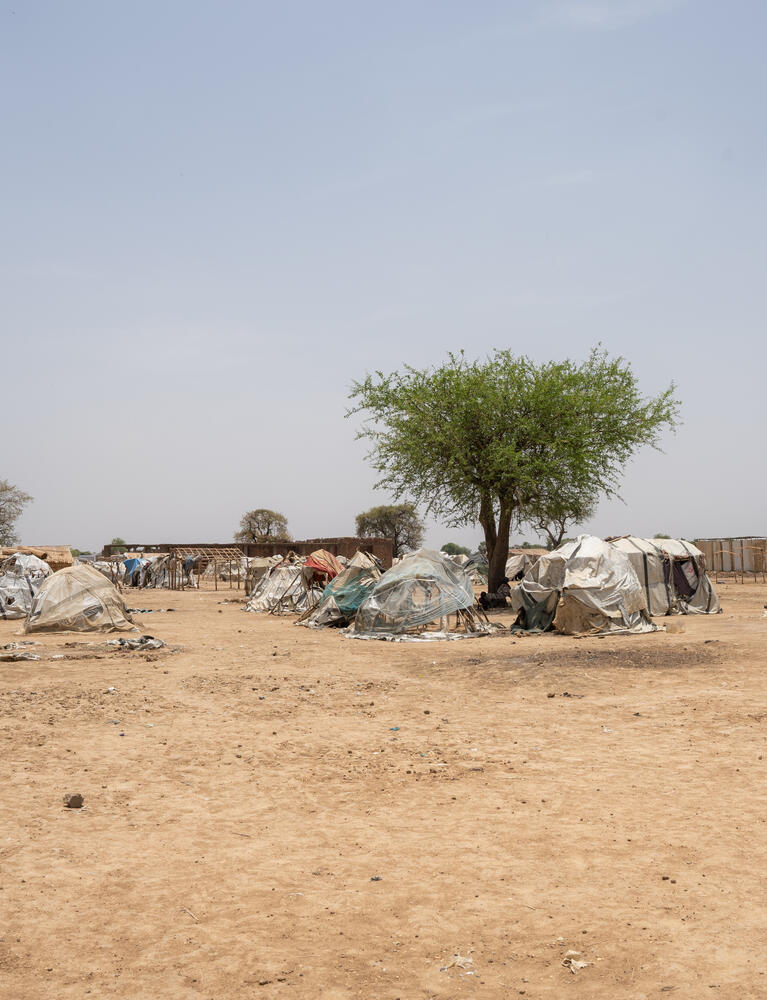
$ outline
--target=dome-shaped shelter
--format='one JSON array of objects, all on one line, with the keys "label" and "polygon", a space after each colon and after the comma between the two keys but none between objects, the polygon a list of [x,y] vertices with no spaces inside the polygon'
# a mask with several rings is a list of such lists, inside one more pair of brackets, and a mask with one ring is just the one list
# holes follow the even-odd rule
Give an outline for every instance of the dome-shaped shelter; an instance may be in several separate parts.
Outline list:
[{"label": "dome-shaped shelter", "polygon": [[471,578],[467,571],[442,554],[423,549],[405,557],[384,573],[360,606],[349,634],[356,637],[371,638],[400,638],[410,633],[416,633],[454,613],[462,618],[467,632],[484,633],[490,629],[480,623],[473,610],[474,596]]},{"label": "dome-shaped shelter", "polygon": [[129,630],[135,627],[128,615],[122,598],[114,586],[102,573],[90,566],[81,564],[63,569],[49,577],[43,584],[35,596],[25,624],[26,633],[36,632],[87,631],[104,632]]}]

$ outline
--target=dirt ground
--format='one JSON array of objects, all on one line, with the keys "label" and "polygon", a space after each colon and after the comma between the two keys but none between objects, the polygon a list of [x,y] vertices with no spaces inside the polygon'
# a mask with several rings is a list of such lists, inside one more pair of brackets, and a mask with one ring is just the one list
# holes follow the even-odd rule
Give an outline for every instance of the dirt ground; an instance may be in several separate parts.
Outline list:
[{"label": "dirt ground", "polygon": [[[40,661],[1,663],[0,996],[17,1000],[120,997],[158,1000],[496,998],[754,998],[767,996],[767,784],[764,758],[767,715],[767,585],[720,585],[723,615],[670,619],[672,632],[581,641],[554,635],[414,644],[366,642],[243,611],[236,592],[128,592],[128,605],[176,611],[135,615],[140,630],[178,647],[148,653],[114,652],[103,644],[111,636],[57,635],[38,637]],[[18,640],[19,623],[0,621],[0,644]],[[589,965],[574,973],[562,964],[569,949]],[[84,809],[64,808],[66,793],[83,794]]]}]

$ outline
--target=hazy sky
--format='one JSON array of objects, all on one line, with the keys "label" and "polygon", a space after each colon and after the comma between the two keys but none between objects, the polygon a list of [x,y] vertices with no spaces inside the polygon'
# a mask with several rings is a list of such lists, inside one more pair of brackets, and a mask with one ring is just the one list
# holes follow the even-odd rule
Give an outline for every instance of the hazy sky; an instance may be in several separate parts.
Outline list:
[{"label": "hazy sky", "polygon": [[[476,356],[497,345],[542,358],[583,357],[597,341],[630,360],[649,394],[676,380],[685,422],[660,453],[647,452],[626,471],[622,502],[603,503],[589,531],[710,535],[766,532],[764,458],[767,139],[765,129],[767,6],[762,0],[386,0],[306,2],[80,2],[4,0],[0,14],[1,215],[0,366],[6,423],[0,442],[0,473],[36,497],[19,525],[24,542],[99,547],[117,534],[134,541],[227,541],[245,509],[267,505],[285,512],[295,538],[353,533],[355,513],[387,497],[376,493],[351,421],[343,418],[349,384],[368,370],[434,363],[461,346]],[[482,534],[431,526],[426,541],[436,546],[450,539],[476,544]]]}]

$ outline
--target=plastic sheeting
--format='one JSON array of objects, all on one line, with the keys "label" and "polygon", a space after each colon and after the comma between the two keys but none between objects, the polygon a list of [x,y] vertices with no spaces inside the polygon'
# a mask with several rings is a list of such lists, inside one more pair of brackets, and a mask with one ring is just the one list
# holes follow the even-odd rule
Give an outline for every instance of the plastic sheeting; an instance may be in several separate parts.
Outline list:
[{"label": "plastic sheeting", "polygon": [[306,559],[304,563],[305,567],[312,570],[317,574],[324,574],[330,581],[343,571],[343,567],[336,557],[326,550],[320,549],[311,553]]},{"label": "plastic sheeting", "polygon": [[351,560],[349,566],[326,586],[318,603],[301,617],[296,624],[317,628],[322,627],[348,625],[355,617],[360,606],[381,577],[381,572],[373,559],[365,554],[358,552]]},{"label": "plastic sheeting", "polygon": [[630,560],[645,591],[649,613],[653,616],[661,616],[678,613],[689,614],[719,613],[721,609],[718,597],[711,581],[706,572],[703,553],[690,542],[674,539],[648,539],[631,536],[610,539],[610,544],[624,552]]},{"label": "plastic sheeting", "polygon": [[575,541],[566,543],[556,550],[539,558],[512,593],[511,606],[521,613],[518,624],[528,630],[544,630],[552,626],[565,634],[599,634],[611,632],[653,632],[657,627],[649,621],[645,593],[627,555],[610,544],[594,536],[582,535]]},{"label": "plastic sheeting", "polygon": [[21,553],[17,553],[4,560],[0,567],[0,618],[17,619],[26,618],[31,608],[35,595],[52,571],[48,564],[36,556]]},{"label": "plastic sheeting", "polygon": [[283,562],[274,567],[259,582],[253,592],[244,610],[255,612],[285,612],[301,614],[322,597],[322,589],[312,584],[311,580],[314,573],[313,569],[306,570],[302,562]]},{"label": "plastic sheeting", "polygon": [[384,573],[360,606],[350,634],[379,636],[398,635],[429,624],[460,609],[471,607],[474,603],[474,595],[470,576],[465,569],[438,553],[430,550],[420,550],[408,556]]},{"label": "plastic sheeting", "polygon": [[120,631],[134,628],[121,597],[115,587],[98,571],[87,565],[76,565],[56,572],[45,581],[35,596],[25,627],[27,633],[42,631]]}]

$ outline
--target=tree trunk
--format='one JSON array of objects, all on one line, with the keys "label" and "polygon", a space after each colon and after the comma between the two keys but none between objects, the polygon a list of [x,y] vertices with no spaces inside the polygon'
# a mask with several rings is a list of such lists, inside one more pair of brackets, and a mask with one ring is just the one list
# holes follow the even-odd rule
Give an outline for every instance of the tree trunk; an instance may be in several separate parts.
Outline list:
[{"label": "tree trunk", "polygon": [[479,522],[484,531],[486,548],[486,555],[489,563],[492,558],[496,543],[497,537],[497,533],[494,516],[492,502],[489,496],[483,496],[481,502],[479,514]]},{"label": "tree trunk", "polygon": [[488,592],[495,593],[502,584],[505,577],[505,569],[508,555],[511,521],[513,509],[510,505],[502,503],[500,511],[495,542],[492,555],[488,554],[489,569]]}]

